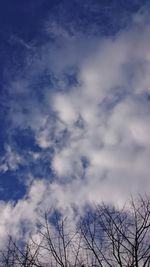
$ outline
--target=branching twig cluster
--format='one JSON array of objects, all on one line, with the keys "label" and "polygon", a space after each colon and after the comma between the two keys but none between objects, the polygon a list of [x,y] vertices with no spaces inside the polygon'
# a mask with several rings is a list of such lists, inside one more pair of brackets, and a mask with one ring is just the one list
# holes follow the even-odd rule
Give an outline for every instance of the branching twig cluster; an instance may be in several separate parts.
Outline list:
[{"label": "branching twig cluster", "polygon": [[8,239],[7,244],[0,252],[0,267],[47,267],[51,266],[70,267],[88,266],[111,267],[150,267],[150,201],[148,197],[139,197],[137,201],[131,199],[130,203],[130,207],[119,210],[104,204],[96,205],[93,210],[83,216],[75,229],[70,227],[68,219],[56,216],[53,219],[53,223],[50,222],[50,214],[45,212],[44,219],[44,223],[41,223],[38,231],[39,243],[31,236],[28,242],[19,242],[10,236]]}]

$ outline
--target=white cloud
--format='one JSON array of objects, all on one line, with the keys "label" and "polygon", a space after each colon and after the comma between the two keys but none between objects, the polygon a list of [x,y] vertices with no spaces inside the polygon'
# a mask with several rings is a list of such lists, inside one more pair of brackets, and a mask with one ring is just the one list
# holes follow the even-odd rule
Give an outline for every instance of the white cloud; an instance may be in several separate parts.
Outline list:
[{"label": "white cloud", "polygon": [[[72,206],[76,205],[81,209],[88,202],[95,202],[103,200],[113,203],[122,204],[132,192],[133,196],[139,193],[150,192],[149,172],[150,158],[150,143],[149,139],[150,123],[150,103],[148,99],[150,84],[150,55],[149,51],[150,31],[143,21],[135,20],[131,28],[118,34],[115,38],[94,39],[93,44],[86,44],[81,37],[76,39],[68,39],[64,34],[64,45],[57,47],[47,45],[41,49],[42,61],[35,59],[33,71],[30,78],[46,68],[52,70],[59,79],[59,88],[55,85],[56,92],[47,86],[45,93],[45,98],[42,104],[36,99],[31,100],[27,92],[27,107],[29,112],[27,117],[17,102],[12,108],[10,116],[15,127],[32,128],[37,143],[43,150],[53,146],[54,156],[51,163],[57,179],[51,183],[37,182],[31,187],[29,199],[20,200],[17,205],[13,207],[9,204],[5,206],[6,212],[2,224],[7,220],[7,213],[15,220],[14,224],[22,218],[28,218],[32,222],[36,216],[37,209],[45,207],[50,203],[67,214],[72,214]],[[77,78],[78,84],[67,87],[63,78],[63,72],[75,65],[78,70]],[[21,160],[11,154],[9,150],[9,166],[15,169]],[[25,88],[22,92],[29,88],[25,82]],[[27,213],[22,212],[26,209]]]},{"label": "white cloud", "polygon": [[[95,201],[103,198],[116,201],[118,195],[118,201],[125,199],[131,194],[149,191],[149,176],[148,167],[150,162],[148,157],[149,151],[149,110],[149,102],[145,95],[149,93],[150,82],[149,75],[149,62],[148,49],[150,35],[147,27],[142,27],[142,31],[133,26],[133,28],[127,32],[119,34],[114,40],[107,39],[100,43],[100,48],[89,56],[87,60],[83,62],[79,77],[80,81],[80,86],[72,89],[70,93],[59,95],[59,101],[55,101],[54,110],[58,113],[58,118],[66,124],[70,133],[70,138],[68,144],[54,155],[53,166],[59,176],[67,176],[72,177],[81,172],[81,157],[86,156],[89,161],[89,165],[85,171],[85,179],[84,183],[80,185],[80,190],[76,190],[78,199],[82,193],[86,201],[91,200]],[[79,136],[79,128],[75,123],[79,116],[83,119],[84,125],[80,131]],[[110,193],[114,191],[115,197]],[[145,73],[142,77],[141,73]],[[75,186],[73,183],[69,185]],[[87,194],[83,194],[87,190]],[[93,194],[93,197],[88,197]]]},{"label": "white cloud", "polygon": [[26,234],[30,233],[35,230],[36,232],[36,223],[38,219],[39,218],[40,218],[39,214],[42,215],[46,211],[47,207],[50,207],[50,203],[46,203],[47,198],[46,195],[49,188],[46,182],[37,180],[31,184],[31,186],[26,196],[15,204],[16,203],[10,202],[6,203],[2,201],[0,203],[0,236],[2,241],[0,245],[4,246],[3,245],[3,243],[8,236],[9,235],[11,235],[16,238],[20,238],[23,234],[23,230],[26,226]]},{"label": "white cloud", "polygon": [[54,102],[53,107],[58,113],[59,118],[65,123],[67,124],[73,122],[75,122],[76,118],[76,112],[74,106],[74,101],[72,101],[72,98],[67,95],[65,95],[59,94],[54,97]]},{"label": "white cloud", "polygon": [[18,169],[20,163],[21,164],[23,162],[23,158],[13,149],[12,148],[10,145],[6,145],[5,148],[5,156],[1,158],[0,169],[0,171],[5,172],[8,170],[14,170]]}]

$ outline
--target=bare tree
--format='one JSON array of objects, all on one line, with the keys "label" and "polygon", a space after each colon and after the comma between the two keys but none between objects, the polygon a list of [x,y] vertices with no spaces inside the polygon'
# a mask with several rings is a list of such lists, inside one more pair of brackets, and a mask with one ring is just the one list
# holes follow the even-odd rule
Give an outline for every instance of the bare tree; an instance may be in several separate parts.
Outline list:
[{"label": "bare tree", "polygon": [[45,213],[43,223],[38,223],[38,243],[34,236],[30,236],[28,242],[13,239],[13,238],[9,236],[7,245],[0,253],[0,266],[7,267],[46,267],[55,266],[68,267],[72,266],[74,267],[83,265],[82,264],[80,251],[81,249],[81,237],[75,229],[73,230],[68,223],[68,219],[59,217],[56,212],[53,216],[53,225],[50,221],[50,215],[52,214]]},{"label": "bare tree", "polygon": [[38,244],[35,245],[32,240],[32,237],[29,241],[29,243],[23,242],[19,243],[14,239],[10,236],[9,236],[7,244],[5,250],[1,250],[0,256],[0,262],[1,266],[6,267],[34,267],[32,266],[38,267],[42,267],[38,259],[39,255],[39,251],[40,245]]},{"label": "bare tree", "polygon": [[42,231],[40,231],[40,235],[42,236],[43,240],[41,247],[45,252],[47,251],[49,255],[49,258],[53,259],[52,260],[52,265],[56,265],[64,267],[75,266],[73,267],[80,266],[81,266],[80,249],[81,251],[81,235],[79,235],[77,231],[71,228],[68,223],[68,219],[66,218],[58,218],[57,214],[55,214],[55,219],[54,217],[55,225],[52,229],[52,227],[49,222],[48,215],[49,214],[45,213],[45,218],[44,223],[42,226]]},{"label": "bare tree", "polygon": [[[125,207],[121,210],[117,210],[113,207],[107,206],[105,204],[101,205],[97,205],[94,212],[88,214],[88,216],[83,219],[80,225],[80,228],[86,249],[94,255],[95,261],[95,265],[102,267],[104,266],[117,267],[115,266],[128,267],[142,267],[140,266],[146,267],[150,266],[150,201],[148,197],[143,198],[139,197],[137,201],[131,200],[128,209]],[[92,261],[90,265],[93,265]]]},{"label": "bare tree", "polygon": [[10,237],[8,237],[8,240],[6,244],[5,243],[5,247],[4,249],[0,251],[0,266],[3,267],[1,266],[11,267],[15,267],[16,265],[16,251],[14,246],[12,242],[12,238]]},{"label": "bare tree", "polygon": [[141,197],[139,196],[137,200],[131,199],[130,203],[119,210],[112,206],[105,205],[104,203],[101,205],[97,205],[83,216],[76,227],[73,227],[69,220],[57,214],[45,213],[43,222],[38,223],[37,231],[36,235],[37,239],[32,235],[28,240],[28,242],[15,240],[11,237],[8,238],[8,241],[3,250],[0,251],[0,267],[73,267],[86,266],[91,267],[97,266],[102,267],[150,267],[150,199],[147,197]]}]

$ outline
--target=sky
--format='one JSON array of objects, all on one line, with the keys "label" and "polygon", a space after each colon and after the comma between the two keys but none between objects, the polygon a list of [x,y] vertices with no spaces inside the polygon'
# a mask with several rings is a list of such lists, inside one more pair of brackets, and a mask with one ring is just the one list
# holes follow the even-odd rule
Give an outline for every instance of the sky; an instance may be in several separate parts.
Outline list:
[{"label": "sky", "polygon": [[41,211],[54,207],[66,215],[73,217],[76,209],[80,215],[89,203],[105,202],[120,206],[131,196],[150,193],[150,180],[149,176],[150,154],[150,52],[149,48],[150,40],[150,8],[149,1],[143,0],[83,0],[25,0],[0,0],[0,134],[0,238],[5,241],[6,233],[10,232],[19,236],[21,226],[25,225],[29,229],[33,228]]}]

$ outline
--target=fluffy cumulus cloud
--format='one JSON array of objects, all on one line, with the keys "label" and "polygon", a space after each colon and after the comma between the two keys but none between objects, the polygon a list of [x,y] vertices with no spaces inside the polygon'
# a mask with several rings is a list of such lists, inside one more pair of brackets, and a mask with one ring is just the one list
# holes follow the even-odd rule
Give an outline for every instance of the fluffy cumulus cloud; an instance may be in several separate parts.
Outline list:
[{"label": "fluffy cumulus cloud", "polygon": [[[65,29],[57,28],[55,22],[51,29],[57,40],[55,45],[47,43],[38,49],[39,57],[34,55],[31,63],[31,56],[27,57],[24,77],[19,74],[10,82],[10,88],[14,93],[10,102],[10,109],[9,118],[11,131],[18,129],[31,131],[38,151],[32,151],[31,146],[26,153],[33,155],[33,161],[38,160],[38,164],[44,164],[43,159],[48,159],[50,176],[44,175],[42,180],[32,178],[33,182],[28,184],[27,195],[16,203],[9,202],[7,203],[1,202],[0,207],[1,226],[0,231],[1,237],[5,232],[4,227],[9,226],[10,231],[17,231],[22,220],[34,225],[39,212],[49,206],[54,206],[69,216],[73,216],[73,207],[78,207],[80,211],[88,203],[99,202],[103,200],[120,205],[131,195],[135,195],[139,193],[150,193],[149,167],[150,163],[150,141],[149,137],[150,129],[150,53],[149,49],[150,37],[149,22],[146,15],[136,14],[133,18],[132,24],[127,29],[123,30],[111,37],[93,37],[92,41],[82,33],[69,35]],[[11,141],[12,148],[8,146],[6,150],[6,155],[0,166],[0,170],[5,172],[8,168],[13,170],[18,168],[19,164],[27,164],[27,157],[23,156],[22,161],[20,149],[15,152],[16,145]],[[31,168],[30,173],[34,176]],[[13,218],[10,223],[9,217]]]},{"label": "fluffy cumulus cloud", "polygon": [[[90,200],[95,201],[103,199],[111,201],[121,201],[131,194],[149,191],[149,108],[149,44],[150,36],[149,29],[144,25],[134,24],[130,30],[120,33],[114,38],[107,38],[101,41],[96,51],[92,51],[88,58],[81,62],[81,67],[78,75],[79,85],[75,87],[69,92],[61,92],[53,95],[52,104],[53,108],[57,115],[58,121],[62,122],[69,133],[68,142],[62,148],[57,150],[52,161],[53,168],[62,180],[69,176],[69,182],[74,184],[73,179],[80,179],[80,190],[77,189],[78,199],[85,191],[84,201]],[[87,161],[87,166],[84,166],[84,161]]]}]

